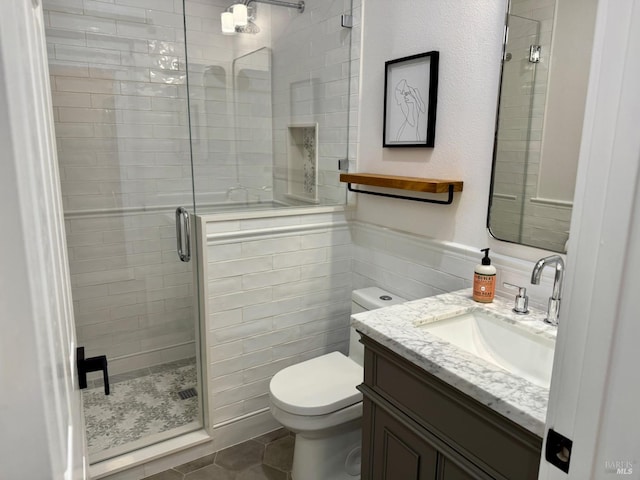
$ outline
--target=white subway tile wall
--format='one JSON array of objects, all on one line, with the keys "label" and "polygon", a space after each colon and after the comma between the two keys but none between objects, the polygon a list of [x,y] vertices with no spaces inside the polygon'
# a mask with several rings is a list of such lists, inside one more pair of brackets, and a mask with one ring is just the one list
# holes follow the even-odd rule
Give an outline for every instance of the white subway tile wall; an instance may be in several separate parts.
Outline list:
[{"label": "white subway tile wall", "polygon": [[266,224],[264,218],[246,219],[241,222],[215,221],[215,216],[209,217],[203,242],[206,247],[207,304],[206,308],[207,362],[210,419],[214,425],[268,408],[268,385],[271,377],[283,367],[332,351],[347,353],[351,288],[351,236],[343,213],[329,214],[317,213],[311,213],[272,218]]},{"label": "white subway tile wall", "polygon": [[[571,209],[563,206],[540,205],[530,201],[537,196],[545,102],[547,90],[555,0],[514,0],[511,4],[511,13],[508,46],[506,51],[512,58],[504,63],[502,83],[499,125],[500,132],[497,144],[497,173],[494,180],[494,194],[491,216],[492,231],[498,238],[530,245],[539,245],[559,251],[564,251],[564,245],[568,237]],[[529,47],[535,44],[542,46],[540,63],[528,63]]]},{"label": "white subway tile wall", "polygon": [[[276,372],[290,365],[332,351],[346,352],[348,348],[350,300],[352,290],[375,285],[409,299],[421,298],[470,287],[474,268],[482,256],[478,248],[433,240],[360,222],[345,222],[344,214],[309,214],[273,217],[273,226],[267,226],[261,218],[243,220],[243,224],[208,217],[202,243],[206,248],[206,264],[204,274],[208,280],[205,305],[207,342],[206,365],[210,420],[215,426],[268,408],[268,382]],[[496,255],[492,258],[498,269],[498,291],[507,297],[513,294],[501,285],[504,281],[528,287],[531,305],[544,310],[551,288],[552,277],[545,271],[541,286],[528,285],[533,263]]]},{"label": "white subway tile wall", "polygon": [[[45,0],[45,19],[58,150],[79,341],[87,347],[87,354],[107,354],[115,373],[194,355],[191,267],[177,261],[172,210],[178,205],[192,206],[191,161],[194,169],[197,201],[204,211],[208,203],[273,200],[273,150],[272,119],[275,99],[272,82],[297,93],[297,78],[288,78],[292,68],[304,78],[320,78],[320,90],[304,101],[318,110],[315,120],[323,122],[324,159],[332,158],[329,170],[319,176],[324,180],[332,176],[332,192],[324,194],[332,203],[344,201],[344,192],[338,200],[337,158],[346,155],[346,139],[338,135],[346,126],[348,91],[340,81],[350,79],[348,32],[340,28],[340,14],[351,9],[351,0],[330,1],[309,0],[304,16],[290,9],[259,4],[256,22],[260,30],[258,34],[221,35],[220,14],[232,3],[226,0],[186,0],[186,22],[181,0]],[[219,285],[230,293],[261,285],[271,289],[277,280],[257,271],[238,285],[221,276]],[[281,47],[302,40],[314,43],[293,51]],[[189,92],[187,86],[184,23],[189,57]],[[278,74],[271,65],[276,52],[284,71]],[[229,303],[243,300],[241,296],[228,298]],[[282,58],[290,53],[300,57]]]},{"label": "white subway tile wall", "polygon": [[[360,55],[360,0],[313,0],[306,2],[304,15],[294,15],[272,8],[274,25],[272,42],[273,56],[273,147],[275,167],[274,174],[274,196],[279,201],[296,202],[295,188],[291,189],[290,182],[295,176],[289,157],[296,157],[292,149],[297,147],[290,140],[289,126],[318,125],[318,160],[316,176],[318,200],[322,204],[341,204],[345,202],[345,188],[339,181],[338,160],[349,157],[355,160],[355,126],[357,122],[358,70]],[[341,15],[353,11],[355,24],[351,31],[341,28]]]}]

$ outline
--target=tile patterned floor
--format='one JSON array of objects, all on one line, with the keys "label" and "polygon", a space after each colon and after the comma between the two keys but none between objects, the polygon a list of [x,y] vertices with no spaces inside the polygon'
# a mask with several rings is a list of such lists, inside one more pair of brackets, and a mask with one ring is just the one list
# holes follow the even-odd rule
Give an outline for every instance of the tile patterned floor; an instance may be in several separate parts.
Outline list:
[{"label": "tile patterned floor", "polygon": [[199,418],[199,399],[194,397],[183,400],[178,396],[178,392],[197,385],[195,359],[185,361],[175,362],[128,374],[114,376],[111,380],[111,395],[105,396],[101,381],[94,388],[83,391],[83,398],[87,438],[89,453],[94,454],[125,445],[143,438],[183,426]]},{"label": "tile patterned floor", "polygon": [[145,480],[291,480],[291,470],[293,458],[294,436],[284,428],[267,434],[177,467],[146,478]]}]

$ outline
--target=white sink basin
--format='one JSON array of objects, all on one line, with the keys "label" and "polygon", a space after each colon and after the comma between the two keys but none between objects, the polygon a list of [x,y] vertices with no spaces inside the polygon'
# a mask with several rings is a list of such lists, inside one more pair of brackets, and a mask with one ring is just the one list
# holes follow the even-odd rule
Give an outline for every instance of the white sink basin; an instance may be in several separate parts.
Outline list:
[{"label": "white sink basin", "polygon": [[422,325],[418,327],[428,332],[455,346],[468,352],[542,387],[549,388],[554,354],[555,342],[548,338],[531,332],[526,329],[503,320],[487,315],[480,311],[473,311],[468,313]]}]

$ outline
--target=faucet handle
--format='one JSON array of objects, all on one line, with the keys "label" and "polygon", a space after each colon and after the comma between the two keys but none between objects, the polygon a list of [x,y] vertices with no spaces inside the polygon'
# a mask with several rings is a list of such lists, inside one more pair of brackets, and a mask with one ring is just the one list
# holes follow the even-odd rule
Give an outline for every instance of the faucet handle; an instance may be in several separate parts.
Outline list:
[{"label": "faucet handle", "polygon": [[518,292],[515,298],[515,305],[513,311],[518,314],[525,314],[529,313],[528,306],[528,297],[526,293],[526,288],[513,284],[504,281],[503,286],[510,290],[517,290]]}]

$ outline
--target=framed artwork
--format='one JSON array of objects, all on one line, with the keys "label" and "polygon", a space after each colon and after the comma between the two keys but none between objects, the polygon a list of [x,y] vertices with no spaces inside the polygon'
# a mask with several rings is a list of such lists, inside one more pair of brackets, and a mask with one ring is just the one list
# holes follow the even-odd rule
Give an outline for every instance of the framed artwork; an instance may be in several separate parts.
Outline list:
[{"label": "framed artwork", "polygon": [[384,126],[383,131],[383,147],[434,147],[437,97],[439,52],[433,51],[385,62]]}]

